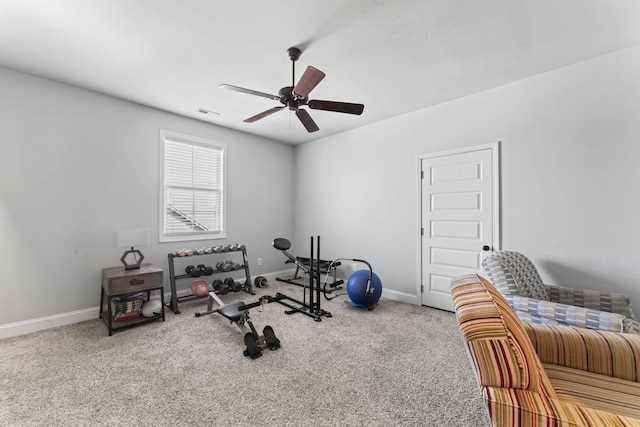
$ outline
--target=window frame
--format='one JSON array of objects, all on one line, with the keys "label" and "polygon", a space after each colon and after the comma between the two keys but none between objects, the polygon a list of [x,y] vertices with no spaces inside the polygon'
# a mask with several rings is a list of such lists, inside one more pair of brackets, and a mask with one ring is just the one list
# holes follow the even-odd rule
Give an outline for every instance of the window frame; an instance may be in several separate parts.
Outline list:
[{"label": "window frame", "polygon": [[[227,165],[227,145],[226,143],[167,130],[160,128],[159,182],[159,242],[174,242],[225,239],[227,234],[227,179],[226,175]],[[221,229],[218,231],[192,231],[181,233],[165,233],[166,208],[165,193],[165,166],[166,140],[176,143],[180,143],[207,148],[216,149],[221,151],[221,176],[219,177],[221,182],[221,199],[222,206],[220,213],[222,217],[221,222]]]}]

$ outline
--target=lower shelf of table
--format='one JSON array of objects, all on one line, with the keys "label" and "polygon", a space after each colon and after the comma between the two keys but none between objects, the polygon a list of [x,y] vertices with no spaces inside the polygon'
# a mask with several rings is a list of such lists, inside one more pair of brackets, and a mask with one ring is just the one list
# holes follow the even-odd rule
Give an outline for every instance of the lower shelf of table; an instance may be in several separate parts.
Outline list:
[{"label": "lower shelf of table", "polygon": [[[143,316],[141,312],[138,317],[128,319],[116,320],[113,317],[113,312],[110,310],[113,298],[123,295],[124,294],[112,295],[105,295],[104,288],[102,294],[100,310],[100,318],[102,318],[109,331],[109,336],[111,336],[115,330],[123,329],[129,327],[153,321],[159,319],[165,320],[164,299],[161,287],[147,289],[140,291],[146,293],[146,298],[142,301],[149,301],[151,291],[160,291],[160,301],[162,309],[161,311],[153,316],[147,317]],[[106,309],[102,304],[105,296],[107,305]]]},{"label": "lower shelf of table", "polygon": [[[162,314],[158,314],[151,317],[146,317],[142,316],[131,319],[123,320],[120,321],[112,320],[110,330],[110,336],[111,332],[117,330],[144,323],[160,319],[164,320]],[[103,312],[101,316],[107,327],[109,327],[108,312]]]}]

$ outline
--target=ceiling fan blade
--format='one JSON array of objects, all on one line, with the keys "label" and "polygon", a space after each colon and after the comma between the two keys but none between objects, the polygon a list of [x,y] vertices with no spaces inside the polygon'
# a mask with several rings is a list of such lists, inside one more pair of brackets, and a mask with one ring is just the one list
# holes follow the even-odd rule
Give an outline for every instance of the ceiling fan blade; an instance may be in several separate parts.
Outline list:
[{"label": "ceiling fan blade", "polygon": [[283,106],[278,106],[280,107],[275,107],[260,113],[244,120],[245,123],[252,123],[258,120],[268,116],[279,111],[285,107]]},{"label": "ceiling fan blade", "polygon": [[310,116],[307,111],[302,109],[297,109],[296,112],[297,117],[298,117],[308,132],[314,132],[319,130],[318,126],[317,125]]},{"label": "ceiling fan blade", "polygon": [[364,104],[349,103],[332,101],[316,100],[310,100],[307,105],[312,109],[316,109],[329,111],[359,115],[363,112],[364,108]]},{"label": "ceiling fan blade", "polygon": [[295,87],[293,91],[295,95],[304,98],[308,97],[309,94],[325,76],[325,73],[311,66],[308,66]]},{"label": "ceiling fan blade", "polygon": [[248,94],[268,98],[274,100],[279,100],[280,98],[279,96],[270,94],[249,89],[237,86],[226,84],[219,84],[219,88]]}]

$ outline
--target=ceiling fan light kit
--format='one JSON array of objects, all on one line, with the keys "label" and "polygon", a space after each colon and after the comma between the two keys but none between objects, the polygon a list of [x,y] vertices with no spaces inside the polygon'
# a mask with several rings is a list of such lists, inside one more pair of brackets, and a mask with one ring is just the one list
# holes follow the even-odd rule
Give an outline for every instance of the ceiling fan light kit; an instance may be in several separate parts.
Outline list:
[{"label": "ceiling fan light kit", "polygon": [[364,111],[364,104],[349,103],[334,101],[312,100],[307,99],[310,93],[326,76],[322,71],[312,66],[307,67],[297,84],[295,84],[295,63],[301,55],[301,50],[295,47],[291,47],[287,51],[292,64],[292,86],[287,86],[280,89],[277,96],[266,93],[228,84],[220,84],[220,88],[267,98],[278,101],[284,105],[271,108],[246,119],[243,122],[251,123],[264,118],[285,108],[294,111],[299,120],[308,132],[314,132],[320,129],[306,110],[299,107],[306,106],[311,109],[359,115]]}]

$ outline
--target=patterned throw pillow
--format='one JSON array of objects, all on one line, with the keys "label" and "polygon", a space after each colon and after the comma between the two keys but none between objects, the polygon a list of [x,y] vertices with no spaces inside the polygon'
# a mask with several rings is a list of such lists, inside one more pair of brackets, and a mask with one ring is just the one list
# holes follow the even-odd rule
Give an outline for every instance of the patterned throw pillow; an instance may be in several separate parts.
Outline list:
[{"label": "patterned throw pillow", "polygon": [[516,285],[512,275],[507,271],[505,269],[499,251],[486,257],[482,262],[482,264],[487,274],[489,280],[498,291],[504,296],[513,295],[520,295],[520,291]]},{"label": "patterned throw pillow", "polygon": [[503,251],[491,254],[483,263],[489,274],[490,278],[494,277],[499,278],[501,282],[505,282],[502,286],[495,284],[502,294],[506,295],[502,288],[506,286],[509,295],[517,294],[520,296],[549,301],[550,297],[533,263],[523,255],[517,252],[509,251]]},{"label": "patterned throw pillow", "polygon": [[549,300],[549,296],[539,275],[533,263],[523,255],[517,252],[512,252],[506,251],[503,258],[506,268],[510,270],[521,296],[543,300]]}]

